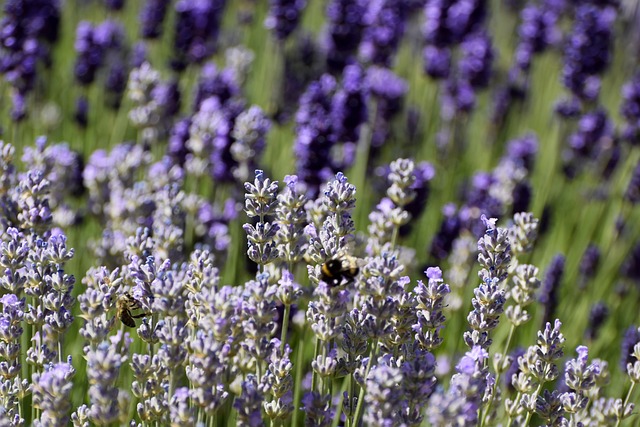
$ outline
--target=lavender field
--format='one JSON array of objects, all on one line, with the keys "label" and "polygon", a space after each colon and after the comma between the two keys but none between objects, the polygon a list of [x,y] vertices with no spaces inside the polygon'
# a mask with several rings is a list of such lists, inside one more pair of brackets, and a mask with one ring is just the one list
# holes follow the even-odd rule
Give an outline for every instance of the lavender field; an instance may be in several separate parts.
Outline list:
[{"label": "lavender field", "polygon": [[639,426],[640,368],[640,2],[625,0],[3,0],[0,25],[0,426],[581,426]]}]

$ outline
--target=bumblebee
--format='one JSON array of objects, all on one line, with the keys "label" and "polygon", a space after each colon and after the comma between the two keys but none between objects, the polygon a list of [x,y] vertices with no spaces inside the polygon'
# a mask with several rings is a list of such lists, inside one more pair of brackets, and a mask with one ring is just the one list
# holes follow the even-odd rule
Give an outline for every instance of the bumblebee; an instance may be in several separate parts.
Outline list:
[{"label": "bumblebee", "polygon": [[321,275],[320,279],[326,283],[331,287],[333,287],[352,282],[358,274],[360,270],[358,263],[358,259],[352,256],[341,256],[343,257],[329,259],[321,266]]},{"label": "bumblebee", "polygon": [[129,327],[135,327],[136,325],[134,319],[140,318],[148,315],[150,313],[146,313],[132,314],[131,311],[133,310],[142,309],[140,302],[128,293],[125,293],[119,297],[116,303],[116,316],[121,320],[123,324]]}]

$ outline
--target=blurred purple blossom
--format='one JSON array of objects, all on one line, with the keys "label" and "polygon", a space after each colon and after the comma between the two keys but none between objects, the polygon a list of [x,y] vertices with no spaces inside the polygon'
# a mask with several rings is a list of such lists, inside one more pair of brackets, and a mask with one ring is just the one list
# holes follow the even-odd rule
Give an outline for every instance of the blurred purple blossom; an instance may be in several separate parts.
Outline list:
[{"label": "blurred purple blossom", "polygon": [[371,0],[368,4],[367,9],[363,17],[363,21],[365,25],[364,33],[359,48],[360,55],[364,62],[385,66],[391,66],[393,58],[405,30],[405,23],[407,12],[405,5],[402,1],[390,0]]},{"label": "blurred purple blossom", "polygon": [[269,12],[265,22],[265,27],[273,32],[275,37],[279,42],[283,42],[296,28],[306,5],[307,0],[269,0]]},{"label": "blurred purple blossom", "polygon": [[611,52],[613,36],[613,27],[616,17],[616,10],[612,7],[599,5],[591,3],[585,3],[576,6],[574,27],[565,47],[564,58],[565,62],[562,74],[562,79],[565,86],[571,91],[573,95],[583,100],[592,101],[598,98],[600,88],[599,77],[608,66],[611,60]]},{"label": "blurred purple blossom", "polygon": [[353,62],[365,28],[364,17],[367,10],[367,2],[363,0],[331,0],[328,5],[326,11],[328,27],[327,46],[327,66],[330,72],[335,73],[339,73],[348,64]]},{"label": "blurred purple blossom", "polygon": [[162,25],[169,5],[171,0],[146,0],[140,11],[139,19],[140,23],[140,34],[143,39],[158,39],[162,34]]},{"label": "blurred purple blossom", "polygon": [[190,64],[201,64],[215,52],[217,45],[217,40],[225,4],[225,0],[179,0],[175,5],[176,16],[174,27],[173,58],[170,66],[177,71],[182,71]]}]

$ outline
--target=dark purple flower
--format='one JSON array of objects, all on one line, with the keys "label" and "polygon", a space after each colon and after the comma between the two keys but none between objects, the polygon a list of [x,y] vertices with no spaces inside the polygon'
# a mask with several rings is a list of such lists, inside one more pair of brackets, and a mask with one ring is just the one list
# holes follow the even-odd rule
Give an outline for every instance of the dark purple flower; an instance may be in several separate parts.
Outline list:
[{"label": "dark purple flower", "polygon": [[81,96],[76,99],[75,107],[74,116],[75,121],[82,127],[86,127],[88,123],[89,105],[88,100],[85,96]]},{"label": "dark purple flower", "polygon": [[273,32],[278,41],[283,42],[296,29],[304,8],[306,5],[306,0],[269,0],[269,12],[265,22],[265,27]]},{"label": "dark purple flower", "polygon": [[183,71],[190,63],[201,64],[215,52],[225,0],[213,0],[209,1],[199,0],[179,0],[175,6],[176,14],[174,31],[173,56],[171,63],[172,68],[177,71]]},{"label": "dark purple flower", "polygon": [[634,169],[630,180],[625,193],[624,197],[632,204],[636,204],[640,202],[640,163],[639,161]]},{"label": "dark purple flower", "polygon": [[486,14],[486,0],[428,0],[424,8],[425,16],[424,32],[426,44],[435,46],[439,48],[450,47],[461,43],[466,36],[478,29],[483,22]]},{"label": "dark purple flower", "polygon": [[50,64],[51,60],[50,53],[51,46],[57,41],[61,14],[59,1],[53,0],[8,0],[3,6],[3,12],[0,22],[0,72],[15,90],[14,98],[19,95],[20,99],[13,99],[12,119],[17,122],[26,116],[24,96],[35,87],[38,63]]},{"label": "dark purple flower", "polygon": [[[365,75],[360,65],[349,65],[344,70],[342,82],[340,89],[335,93],[332,102],[332,109],[331,113],[336,142],[357,142],[359,138],[360,125],[366,121],[367,117],[367,108],[366,104],[368,92],[365,81]],[[345,164],[343,168],[351,165]]]},{"label": "dark purple flower", "polygon": [[627,257],[623,264],[622,264],[620,273],[624,278],[628,279],[633,282],[640,287],[640,244],[636,244],[627,256]]},{"label": "dark purple flower", "polygon": [[299,108],[296,114],[296,138],[294,144],[294,151],[296,155],[297,163],[296,168],[299,179],[307,185],[312,192],[317,192],[321,184],[330,179],[336,171],[330,161],[330,153],[336,142],[331,119],[331,104],[337,85],[335,80],[332,76],[325,74],[317,81],[311,83],[301,98]]},{"label": "dark purple flower", "polygon": [[574,173],[573,169],[579,169],[583,164],[585,160],[595,160],[602,157],[602,153],[610,150],[615,141],[614,127],[606,112],[603,108],[599,108],[591,112],[587,113],[580,118],[576,131],[568,137],[568,147],[563,154],[566,172],[568,171],[570,177]]},{"label": "dark purple flower", "polygon": [[580,287],[584,287],[587,281],[593,278],[597,270],[600,258],[600,251],[595,244],[589,244],[584,253],[581,260],[579,270],[581,279]]},{"label": "dark purple flower", "polygon": [[143,39],[158,39],[162,34],[162,26],[170,0],[146,0],[141,9],[139,17],[140,25],[140,34]]},{"label": "dark purple flower", "polygon": [[360,46],[360,54],[364,61],[383,66],[390,66],[395,53],[405,30],[406,10],[405,6],[402,1],[390,0],[370,0],[363,19],[366,26]]},{"label": "dark purple flower", "polygon": [[548,267],[543,280],[538,300],[544,306],[543,325],[553,319],[558,302],[558,291],[563,277],[565,265],[565,258],[563,254],[558,254],[553,258]]},{"label": "dark purple flower", "polygon": [[127,85],[128,71],[124,62],[118,59],[114,58],[110,62],[107,72],[105,83],[105,95],[107,98],[106,104],[115,109],[119,108],[124,91]]},{"label": "dark purple flower", "polygon": [[510,390],[514,391],[513,384],[513,375],[517,374],[521,370],[518,362],[518,358],[526,354],[526,350],[522,347],[517,347],[508,355],[512,358],[512,362],[507,369],[502,379]]},{"label": "dark purple flower", "polygon": [[167,147],[167,153],[173,160],[177,164],[183,166],[189,151],[185,145],[189,139],[189,129],[191,125],[191,121],[190,118],[184,118],[175,122],[170,130],[168,146]]},{"label": "dark purple flower", "polygon": [[622,138],[634,146],[640,143],[640,74],[637,74],[622,87],[622,96],[623,100],[620,110],[621,115],[624,117],[626,124],[622,132]]},{"label": "dark purple flower", "polygon": [[106,9],[114,11],[119,11],[123,9],[124,5],[124,0],[104,0],[104,4]]},{"label": "dark purple flower", "polygon": [[556,24],[558,17],[557,13],[551,8],[540,7],[534,4],[528,4],[522,11],[520,15],[521,22],[518,28],[519,43],[516,49],[515,56],[515,61],[518,68],[524,72],[528,73],[533,55],[545,51],[547,47],[556,43],[559,38],[559,34]]},{"label": "dark purple flower", "polygon": [[453,245],[453,243],[460,231],[461,227],[461,222],[457,212],[456,207],[452,204],[448,204],[442,209],[443,217],[439,229],[436,233],[431,243],[430,250],[430,256],[435,260],[442,260],[448,257]]},{"label": "dark purple flower", "polygon": [[424,49],[423,54],[425,65],[425,70],[426,74],[435,79],[444,79],[448,78],[450,73],[452,64],[451,51],[449,47],[438,47],[434,45],[427,45]]},{"label": "dark purple flower", "polygon": [[146,46],[144,42],[138,42],[133,45],[131,54],[130,63],[131,68],[137,68],[141,67],[143,63],[148,62],[147,57],[147,50]]},{"label": "dark purple flower", "polygon": [[240,94],[240,89],[238,85],[236,77],[231,69],[227,69],[219,70],[214,63],[207,63],[202,68],[199,78],[194,99],[193,110],[196,111],[200,108],[201,103],[206,99],[214,97],[218,99],[220,105],[224,107],[228,102]]},{"label": "dark purple flower", "polygon": [[494,52],[489,35],[484,30],[471,35],[464,40],[461,45],[462,56],[458,64],[460,75],[464,80],[468,81],[473,88],[483,88],[488,85],[492,70],[492,64],[494,56]]},{"label": "dark purple flower", "polygon": [[574,26],[566,46],[564,57],[565,62],[562,75],[564,85],[578,98],[590,101],[595,100],[599,93],[599,76],[608,66],[611,60],[611,52],[613,33],[613,27],[616,17],[616,10],[611,7],[604,7],[590,3],[585,3],[577,6]]},{"label": "dark purple flower", "polygon": [[601,301],[592,305],[591,310],[589,316],[589,320],[587,328],[585,332],[585,337],[592,341],[597,339],[600,330],[603,324],[609,316],[609,310],[605,303]]},{"label": "dark purple flower", "polygon": [[364,0],[331,0],[327,7],[327,23],[328,27],[327,54],[327,65],[330,72],[339,73],[349,63],[353,61],[362,37],[365,26],[364,21],[364,16],[367,9],[367,2]]},{"label": "dark purple flower", "polygon": [[635,363],[635,357],[633,356],[634,346],[640,342],[640,328],[634,326],[630,326],[625,332],[621,342],[620,361],[620,366],[622,370],[626,372],[628,362],[629,363]]},{"label": "dark purple flower", "polygon": [[507,144],[507,152],[506,154],[508,158],[527,169],[529,171],[531,171],[533,167],[536,154],[538,150],[538,140],[535,134],[531,133],[526,135],[523,137],[511,140]]}]

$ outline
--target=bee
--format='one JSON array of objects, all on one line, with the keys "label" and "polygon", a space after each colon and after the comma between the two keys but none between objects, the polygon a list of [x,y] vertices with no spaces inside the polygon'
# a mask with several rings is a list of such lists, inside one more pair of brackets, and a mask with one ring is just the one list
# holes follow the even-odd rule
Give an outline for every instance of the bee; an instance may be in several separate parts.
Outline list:
[{"label": "bee", "polygon": [[321,266],[321,275],[320,279],[332,287],[338,286],[344,283],[346,284],[352,282],[358,274],[360,270],[358,258],[349,255],[345,255],[340,257],[335,257],[328,260]]},{"label": "bee", "polygon": [[150,313],[141,313],[133,315],[130,311],[140,309],[142,308],[140,302],[128,293],[125,293],[119,297],[116,303],[116,316],[121,320],[123,324],[129,327],[135,327],[136,325],[134,319],[140,318],[148,315]]}]

